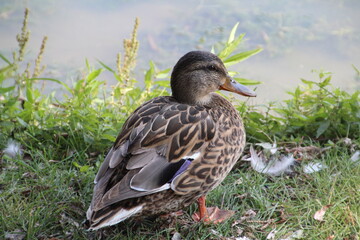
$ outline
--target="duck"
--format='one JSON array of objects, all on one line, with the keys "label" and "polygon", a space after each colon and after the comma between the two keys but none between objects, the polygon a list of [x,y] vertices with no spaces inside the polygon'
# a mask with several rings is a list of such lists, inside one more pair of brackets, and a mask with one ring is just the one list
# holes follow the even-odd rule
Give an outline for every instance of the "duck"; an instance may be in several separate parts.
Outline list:
[{"label": "duck", "polygon": [[229,74],[224,64],[219,57],[212,53],[205,51],[190,51],[180,58],[173,68],[170,79],[172,95],[156,97],[144,103],[133,112],[124,123],[120,132],[101,165],[95,178],[92,200],[86,214],[86,225],[89,230],[97,230],[101,228],[117,224],[129,218],[136,218],[148,216],[156,216],[182,210],[196,201],[199,207],[199,213],[195,214],[197,221],[212,222],[221,222],[228,218],[227,210],[213,209],[209,214],[210,208],[206,208],[206,195],[223,181],[240,157],[244,148],[246,137],[243,122],[234,106],[224,97],[215,91],[223,90],[249,97],[255,97],[256,93],[247,87],[235,81]]}]

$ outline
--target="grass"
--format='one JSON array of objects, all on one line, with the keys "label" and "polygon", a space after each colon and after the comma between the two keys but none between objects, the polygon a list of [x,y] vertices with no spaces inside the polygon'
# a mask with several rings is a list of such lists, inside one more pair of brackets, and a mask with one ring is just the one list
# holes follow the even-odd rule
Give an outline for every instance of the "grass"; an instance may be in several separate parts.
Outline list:
[{"label": "grass", "polygon": [[[247,163],[239,164],[219,187],[210,193],[207,200],[208,205],[215,205],[236,211],[236,215],[230,221],[217,225],[207,225],[192,222],[189,215],[197,209],[192,205],[183,215],[169,223],[158,219],[155,224],[145,220],[141,222],[127,222],[103,231],[102,236],[108,239],[168,239],[176,232],[180,233],[183,239],[214,239],[247,236],[251,239],[265,239],[272,230],[276,229],[276,239],[285,238],[298,230],[304,230],[301,239],[326,239],[333,236],[337,239],[358,239],[360,232],[360,208],[358,202],[360,198],[360,166],[350,161],[350,157],[345,148],[339,146],[331,149],[317,160],[327,165],[326,169],[310,174],[302,174],[301,167],[297,167],[298,173],[292,176],[269,177],[254,171]],[[95,167],[83,172],[69,160],[54,161],[57,157],[50,149],[30,148],[25,151],[25,159],[3,159],[1,176],[0,227],[0,239],[17,232],[27,239],[51,238],[66,239],[95,239],[101,236],[101,232],[86,232],[80,224],[85,218],[85,213],[90,200]],[[312,217],[321,207],[330,204],[322,223]],[[246,216],[250,209],[256,215]],[[89,160],[93,164],[97,160]]]}]

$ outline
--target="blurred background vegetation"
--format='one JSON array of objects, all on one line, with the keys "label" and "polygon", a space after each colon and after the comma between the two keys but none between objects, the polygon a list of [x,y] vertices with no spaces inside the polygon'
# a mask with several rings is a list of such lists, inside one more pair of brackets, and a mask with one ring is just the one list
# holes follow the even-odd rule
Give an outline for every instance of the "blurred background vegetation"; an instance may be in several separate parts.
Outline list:
[{"label": "blurred background vegetation", "polygon": [[[239,21],[238,31],[246,34],[246,38],[236,51],[238,52],[261,47],[264,51],[250,60],[231,67],[231,69],[240,72],[240,76],[264,82],[257,89],[258,97],[251,101],[258,103],[287,98],[285,93],[298,85],[300,78],[315,79],[312,69],[335,72],[332,83],[345,90],[359,89],[359,80],[355,80],[356,74],[352,67],[352,63],[359,68],[360,60],[360,52],[358,45],[360,38],[360,2],[356,0],[309,0],[303,1],[287,0],[271,1],[231,0],[173,1],[155,0],[150,3],[144,0],[131,1],[119,0],[111,0],[104,4],[96,0],[62,1],[43,1],[3,0],[0,4],[0,44],[3,54],[9,56],[16,46],[14,38],[20,26],[24,7],[32,9],[29,25],[32,31],[27,55],[35,58],[44,34],[50,38],[43,62],[48,67],[42,76],[61,79],[68,84],[75,80],[84,68],[84,57],[95,65],[98,59],[115,69],[115,59],[122,40],[128,37],[135,15],[141,20],[137,38],[141,41],[135,72],[137,79],[141,79],[151,59],[161,69],[171,68],[180,56],[193,49],[209,50],[215,45],[215,50],[219,50],[227,39],[228,31]],[[116,83],[109,73],[104,72],[99,78],[110,84]],[[57,96],[63,95],[56,85],[49,83],[47,87],[48,94],[56,88]]]}]

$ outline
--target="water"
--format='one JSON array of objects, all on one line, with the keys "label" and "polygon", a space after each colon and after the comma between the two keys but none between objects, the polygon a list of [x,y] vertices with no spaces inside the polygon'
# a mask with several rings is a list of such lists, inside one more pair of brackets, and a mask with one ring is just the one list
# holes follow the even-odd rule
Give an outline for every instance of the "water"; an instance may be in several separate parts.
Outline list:
[{"label": "water", "polygon": [[[37,0],[27,1],[3,0],[0,4],[0,52],[10,58],[11,52],[18,46],[14,36],[20,31],[24,8],[29,7],[31,11],[29,27],[31,31],[28,58],[33,59],[36,55],[44,35],[49,37],[43,62],[48,66],[45,76],[59,79],[70,82],[78,76],[81,69],[85,68],[85,58],[93,65],[97,65],[98,59],[114,67],[117,52],[122,51],[122,39],[129,38],[136,15],[141,20],[138,35],[140,45],[136,77],[141,79],[149,60],[153,60],[161,69],[172,67],[183,54],[194,49],[210,50],[212,45],[220,41],[225,41],[231,29],[236,22],[240,23],[238,33],[246,33],[246,40],[242,46],[243,51],[263,46],[263,52],[231,68],[241,72],[241,77],[257,80],[265,82],[257,88],[258,98],[252,101],[261,102],[286,98],[285,91],[291,90],[300,83],[300,79],[317,80],[316,75],[311,73],[312,68],[334,72],[333,84],[347,90],[360,89],[360,82],[356,80],[352,64],[360,68],[360,0],[309,0],[305,1],[285,0],[272,1],[268,0],[229,0],[225,1],[215,0],[202,1],[178,0],[170,2],[164,0],[144,1],[146,0],[128,1],[113,0],[104,2],[93,0],[81,0],[45,1]],[[103,75],[109,83],[113,82],[110,75]]]}]

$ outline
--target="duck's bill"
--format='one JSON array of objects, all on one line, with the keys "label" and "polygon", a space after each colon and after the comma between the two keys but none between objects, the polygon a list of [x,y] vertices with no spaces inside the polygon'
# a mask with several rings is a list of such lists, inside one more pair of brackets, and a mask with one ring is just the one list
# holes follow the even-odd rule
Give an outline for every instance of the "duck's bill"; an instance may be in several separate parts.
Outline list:
[{"label": "duck's bill", "polygon": [[219,89],[222,90],[224,90],[236,93],[244,96],[251,97],[256,97],[256,93],[247,87],[239,83],[230,77],[228,77],[226,81],[223,85],[221,85]]}]

